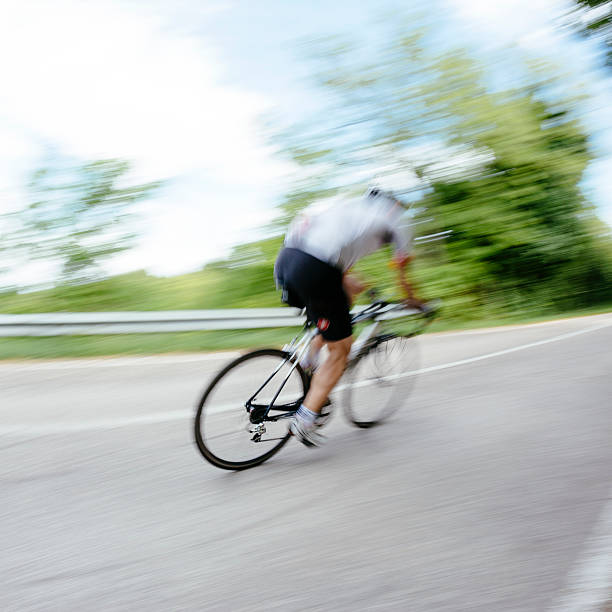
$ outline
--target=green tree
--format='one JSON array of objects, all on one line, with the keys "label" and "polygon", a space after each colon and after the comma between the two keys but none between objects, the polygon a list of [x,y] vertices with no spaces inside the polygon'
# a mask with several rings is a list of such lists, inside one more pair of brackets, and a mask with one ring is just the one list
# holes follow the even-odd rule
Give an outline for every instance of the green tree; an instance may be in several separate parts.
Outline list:
[{"label": "green tree", "polygon": [[[591,157],[585,130],[575,116],[576,98],[558,96],[559,80],[550,67],[539,65],[537,70],[526,66],[513,86],[500,87],[484,67],[459,50],[437,55],[429,51],[426,31],[410,29],[410,35],[399,29],[383,37],[385,45],[365,54],[350,45],[325,43],[317,57],[317,79],[325,93],[326,107],[310,121],[287,131],[285,152],[304,169],[294,191],[284,204],[280,219],[286,221],[296,209],[310,201],[311,194],[360,189],[373,174],[405,177],[398,191],[411,190],[421,216],[420,234],[451,233],[444,243],[423,242],[416,273],[427,293],[443,297],[460,312],[476,314],[516,309],[549,310],[577,306],[611,298],[609,232],[604,230],[579,188],[582,175]],[[379,254],[361,265],[372,272],[382,269]]]},{"label": "green tree", "polygon": [[126,184],[129,165],[125,160],[105,159],[74,167],[56,164],[34,171],[29,184],[30,203],[22,210],[7,216],[13,228],[4,241],[4,251],[13,258],[41,259],[57,262],[61,269],[61,281],[69,283],[79,283],[94,280],[103,275],[98,264],[132,247],[136,234],[131,208],[135,203],[151,196],[161,186],[158,182],[136,185]]},{"label": "green tree", "polygon": [[569,20],[575,30],[581,35],[594,38],[600,41],[603,46],[605,53],[605,62],[608,68],[612,68],[612,0],[575,0],[576,7],[568,15]]}]

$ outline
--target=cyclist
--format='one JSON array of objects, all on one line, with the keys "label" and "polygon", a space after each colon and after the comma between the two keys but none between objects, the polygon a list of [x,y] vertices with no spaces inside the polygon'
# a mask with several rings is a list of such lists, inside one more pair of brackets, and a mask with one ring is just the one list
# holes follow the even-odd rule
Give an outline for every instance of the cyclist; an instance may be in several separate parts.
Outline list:
[{"label": "cyclist", "polygon": [[308,355],[302,364],[305,368],[314,370],[321,347],[327,345],[328,357],[314,373],[308,393],[292,421],[290,428],[293,435],[307,446],[319,446],[325,438],[318,432],[317,420],[330,392],[343,374],[353,340],[350,310],[354,297],[365,289],[364,283],[349,271],[356,261],[390,243],[395,245],[392,262],[398,271],[398,283],[406,298],[407,306],[422,307],[423,303],[416,297],[406,275],[407,264],[412,258],[412,233],[405,220],[405,205],[391,193],[373,187],[362,198],[337,202],[325,209],[308,208],[290,224],[281,250],[275,264],[274,273],[277,284],[283,291],[283,301],[293,306],[306,309],[309,319],[315,322],[320,332],[313,341]]}]

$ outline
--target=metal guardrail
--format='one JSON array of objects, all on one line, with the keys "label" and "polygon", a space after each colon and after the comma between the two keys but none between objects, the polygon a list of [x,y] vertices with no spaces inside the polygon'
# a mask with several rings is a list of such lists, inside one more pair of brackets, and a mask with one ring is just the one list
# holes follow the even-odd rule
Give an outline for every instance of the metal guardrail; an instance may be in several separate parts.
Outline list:
[{"label": "metal guardrail", "polygon": [[[304,317],[299,309],[283,307],[281,308],[268,308],[213,310],[109,312],[53,313],[19,314],[0,314],[0,337],[33,336],[87,335],[102,335],[136,333],[180,332],[184,331],[248,329],[300,326],[304,323]],[[404,316],[416,311],[405,310],[391,316]],[[366,306],[360,306],[353,310],[359,310]]]},{"label": "metal guardrail", "polygon": [[298,326],[304,323],[304,317],[300,315],[300,310],[293,308],[273,308],[267,309],[192,310],[186,311],[91,312],[68,313],[0,314],[0,337],[29,336],[89,335],[172,332],[210,330],[220,330]]}]

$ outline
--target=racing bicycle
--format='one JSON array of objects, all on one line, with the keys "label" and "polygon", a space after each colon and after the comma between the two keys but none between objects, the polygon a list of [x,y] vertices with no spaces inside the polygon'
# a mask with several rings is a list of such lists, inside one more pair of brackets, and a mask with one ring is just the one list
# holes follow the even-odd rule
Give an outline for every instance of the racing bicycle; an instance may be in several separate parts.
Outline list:
[{"label": "racing bicycle", "polygon": [[[268,348],[251,351],[230,362],[216,375],[205,390],[198,404],[194,425],[196,444],[204,458],[217,467],[230,470],[241,470],[259,465],[277,453],[292,438],[289,429],[290,420],[300,406],[310,386],[311,375],[299,364],[319,330],[313,322],[307,320],[302,331],[282,349]],[[325,407],[316,423],[323,427],[331,417],[339,392],[347,420],[359,428],[370,428],[386,420],[402,406],[414,383],[419,357],[416,337],[423,332],[438,312],[439,303],[428,302],[421,310],[409,309],[401,302],[375,299],[370,305],[356,309],[351,315],[353,324],[360,332],[352,347],[345,373],[333,392],[331,406]]]}]

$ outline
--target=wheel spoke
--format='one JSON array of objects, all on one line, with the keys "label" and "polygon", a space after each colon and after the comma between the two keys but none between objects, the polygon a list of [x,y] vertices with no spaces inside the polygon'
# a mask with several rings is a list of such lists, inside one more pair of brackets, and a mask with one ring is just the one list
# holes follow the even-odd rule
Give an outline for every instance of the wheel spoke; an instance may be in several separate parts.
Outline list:
[{"label": "wheel spoke", "polygon": [[418,361],[417,341],[413,338],[396,337],[382,342],[355,362],[346,372],[347,382],[343,385],[345,409],[348,418],[356,425],[363,427],[369,427],[387,418],[403,405],[413,386],[414,378],[410,373],[417,369]]}]

